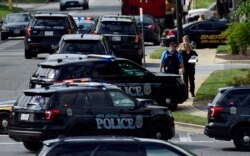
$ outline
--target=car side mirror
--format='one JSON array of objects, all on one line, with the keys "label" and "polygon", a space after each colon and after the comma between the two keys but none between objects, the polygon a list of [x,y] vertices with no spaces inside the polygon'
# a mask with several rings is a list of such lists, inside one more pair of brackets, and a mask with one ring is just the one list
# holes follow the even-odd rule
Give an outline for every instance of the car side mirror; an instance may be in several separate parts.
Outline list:
[{"label": "car side mirror", "polygon": [[148,99],[144,99],[138,102],[138,107],[145,107],[151,105],[158,105],[158,103],[154,100]]}]

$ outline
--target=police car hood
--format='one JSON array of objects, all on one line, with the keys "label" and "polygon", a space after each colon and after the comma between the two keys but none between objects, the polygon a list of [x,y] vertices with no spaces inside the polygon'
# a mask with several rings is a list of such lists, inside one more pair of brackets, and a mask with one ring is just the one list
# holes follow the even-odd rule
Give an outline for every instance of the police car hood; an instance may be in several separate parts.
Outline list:
[{"label": "police car hood", "polygon": [[7,100],[9,101],[4,101],[0,102],[0,106],[10,106],[15,105],[13,104],[17,101],[15,100]]}]

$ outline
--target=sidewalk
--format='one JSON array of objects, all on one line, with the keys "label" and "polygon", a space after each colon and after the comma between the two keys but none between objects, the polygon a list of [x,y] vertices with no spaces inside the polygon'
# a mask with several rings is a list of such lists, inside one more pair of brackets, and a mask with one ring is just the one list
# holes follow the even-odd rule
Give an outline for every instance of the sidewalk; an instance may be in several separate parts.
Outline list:
[{"label": "sidewalk", "polygon": [[[216,58],[216,49],[196,49],[196,51],[198,55],[198,60],[197,65],[201,65],[218,64],[245,63],[250,63],[250,60],[236,61],[226,60],[218,58]],[[207,117],[207,112],[206,107],[203,108],[204,109],[199,109],[194,106],[193,103],[194,98],[190,97],[192,96],[190,94],[189,99],[182,104],[178,105],[178,112],[184,112],[188,114],[204,117]],[[197,91],[203,82],[208,78],[210,74],[205,74],[197,73],[196,71],[195,80],[195,92],[197,92]],[[146,56],[146,63],[160,63],[160,60],[158,59],[150,59],[149,56]],[[204,104],[205,106],[206,106],[206,104]]]}]

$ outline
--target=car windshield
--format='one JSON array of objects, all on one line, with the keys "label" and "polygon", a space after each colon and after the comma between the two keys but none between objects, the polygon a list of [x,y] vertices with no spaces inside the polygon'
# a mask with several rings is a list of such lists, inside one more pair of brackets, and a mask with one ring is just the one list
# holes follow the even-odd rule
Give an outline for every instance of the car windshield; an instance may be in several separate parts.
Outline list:
[{"label": "car windshield", "polygon": [[36,19],[34,25],[36,28],[40,27],[38,28],[51,27],[49,28],[53,27],[51,28],[62,29],[69,28],[69,24],[67,20],[67,18],[63,17],[64,18],[60,17],[36,17]]},{"label": "car windshield", "polygon": [[73,41],[67,41],[63,46],[61,53],[65,53],[80,54],[105,54],[105,50],[103,45],[102,44],[99,40],[89,40],[79,41],[75,41],[71,40]]},{"label": "car windshield", "polygon": [[7,16],[5,21],[7,22],[5,23],[14,23],[25,22],[29,22],[30,19],[28,14],[11,14]]},{"label": "car windshield", "polygon": [[100,28],[99,33],[104,34],[113,34],[130,35],[135,35],[136,33],[136,29],[132,22],[112,22],[108,21],[110,22],[102,22]]},{"label": "car windshield", "polygon": [[52,79],[56,78],[57,74],[58,76],[59,70],[57,69],[49,68],[40,66],[37,70],[33,76],[34,77],[44,78],[48,79]]}]

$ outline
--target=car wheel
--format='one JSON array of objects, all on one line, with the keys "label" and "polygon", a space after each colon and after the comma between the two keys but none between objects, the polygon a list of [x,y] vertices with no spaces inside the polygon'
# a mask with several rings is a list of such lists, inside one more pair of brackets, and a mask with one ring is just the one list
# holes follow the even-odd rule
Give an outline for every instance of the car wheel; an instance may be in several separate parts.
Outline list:
[{"label": "car wheel", "polygon": [[85,136],[89,135],[88,130],[87,131],[86,127],[82,126],[76,126],[78,127],[73,127],[72,130],[71,130],[69,135],[72,136]]},{"label": "car wheel", "polygon": [[235,130],[235,132],[233,138],[234,144],[238,150],[249,151],[250,149],[250,127],[248,126],[249,127],[245,126],[247,127],[241,127]]},{"label": "car wheel", "polygon": [[170,92],[165,91],[167,90],[163,90],[158,97],[158,101],[160,105],[167,106],[171,111],[175,111],[177,109],[178,103],[176,99],[177,98],[175,94],[176,93]]},{"label": "car wheel", "polygon": [[66,10],[66,7],[65,7],[61,5],[60,6],[60,11],[62,11]]},{"label": "car wheel", "polygon": [[9,122],[9,116],[10,114],[6,112],[1,112],[0,115],[0,133],[3,134],[7,134],[8,130]]},{"label": "car wheel", "polygon": [[153,43],[155,45],[160,45],[161,41],[160,34],[159,35],[158,33],[157,38]]},{"label": "car wheel", "polygon": [[1,40],[5,40],[8,39],[8,36],[7,36],[3,34],[1,34]]},{"label": "car wheel", "polygon": [[159,139],[163,140],[167,140],[168,138],[168,131],[165,125],[158,123],[156,124],[154,124],[150,129],[148,137],[151,138]]},{"label": "car wheel", "polygon": [[25,49],[25,59],[31,59],[32,57],[32,50],[30,49]]},{"label": "car wheel", "polygon": [[29,141],[24,141],[23,144],[25,148],[33,152],[37,152],[42,146],[42,143],[41,142]]},{"label": "car wheel", "polygon": [[190,44],[192,48],[192,49],[196,49],[197,47],[197,46],[196,42],[192,41],[191,40]]}]

